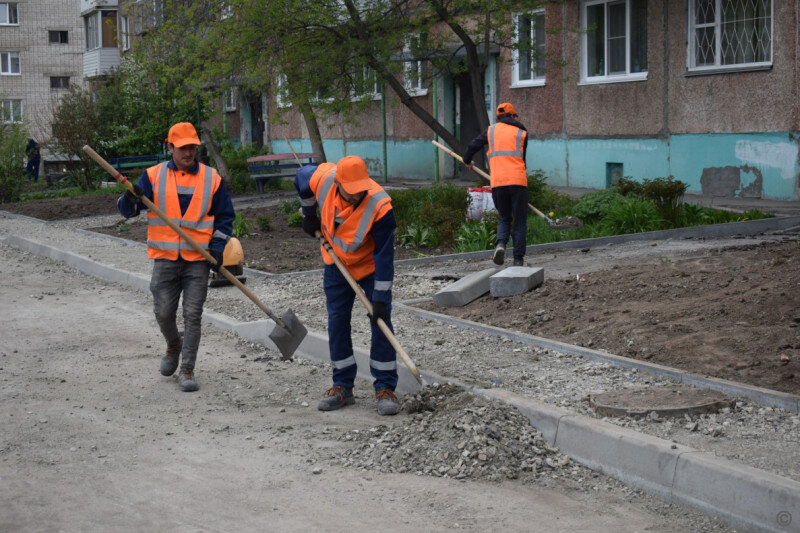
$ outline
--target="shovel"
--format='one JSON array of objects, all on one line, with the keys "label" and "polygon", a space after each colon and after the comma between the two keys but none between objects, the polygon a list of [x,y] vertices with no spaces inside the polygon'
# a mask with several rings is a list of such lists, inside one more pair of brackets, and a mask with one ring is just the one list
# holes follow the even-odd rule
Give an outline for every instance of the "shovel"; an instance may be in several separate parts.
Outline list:
[{"label": "shovel", "polygon": [[[371,317],[373,311],[372,306],[364,291],[347,269],[335,253],[331,246],[318,230],[315,234],[342,274],[346,279],[353,290]],[[402,347],[384,320],[378,317],[377,324],[392,346],[396,351],[408,369],[421,385],[426,386],[416,366]]]},{"label": "shovel", "polygon": [[[276,326],[268,336],[278,348],[282,355],[284,360],[290,359],[308,332],[292,310],[287,310],[280,319],[231,273],[220,264],[219,272],[238,288],[275,322]],[[138,197],[148,209],[149,209],[177,233],[208,261],[213,265],[217,263],[213,257],[183,230],[178,226],[147,198],[143,196]],[[86,145],[83,150],[121,184],[134,194],[133,185],[123,176],[90,147]]]},{"label": "shovel", "polygon": [[[545,220],[552,229],[566,229],[582,227],[583,223],[578,219],[574,217],[565,217],[565,220],[559,219],[554,221],[549,217],[529,203],[528,205],[529,209],[537,215]],[[462,157],[450,149],[434,140],[430,141],[437,147],[450,155],[463,164],[464,162]],[[478,167],[473,167],[473,170],[486,180],[490,182],[490,175]]]}]

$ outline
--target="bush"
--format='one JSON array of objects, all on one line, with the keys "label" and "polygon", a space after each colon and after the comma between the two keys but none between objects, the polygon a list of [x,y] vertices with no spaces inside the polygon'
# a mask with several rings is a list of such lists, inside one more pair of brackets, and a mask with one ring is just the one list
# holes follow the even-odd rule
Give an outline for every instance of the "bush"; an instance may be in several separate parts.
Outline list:
[{"label": "bush", "polygon": [[546,177],[542,171],[538,169],[528,176],[528,182],[529,202],[541,211],[547,212],[551,211],[562,214],[566,214],[576,202],[568,196],[570,195],[559,193],[546,185]]},{"label": "bush", "polygon": [[300,198],[294,198],[290,200],[284,200],[279,203],[278,209],[279,213],[283,214],[288,216],[298,212],[301,206]]},{"label": "bush", "polygon": [[237,237],[242,239],[248,237],[251,231],[251,224],[249,220],[241,213],[237,211],[233,225],[233,236]]},{"label": "bush", "polygon": [[659,215],[658,209],[654,203],[649,201],[636,199],[629,199],[623,202],[612,205],[607,212],[601,223],[603,229],[611,234],[626,234],[658,230],[664,225],[664,221]]},{"label": "bush", "polygon": [[674,227],[678,226],[678,219],[681,211],[680,206],[684,194],[689,186],[670,175],[666,178],[645,179],[641,184],[628,178],[621,178],[616,186],[622,195],[650,201],[655,205],[661,218],[668,222],[670,226]]},{"label": "bush", "polygon": [[590,223],[604,218],[609,210],[614,206],[626,202],[625,197],[614,188],[611,188],[587,193],[581,196],[575,205],[571,209],[570,214],[584,221],[584,223]]},{"label": "bush", "polygon": [[26,156],[25,151],[27,141],[25,132],[20,124],[10,123],[12,124],[0,124],[0,202],[15,201],[19,199],[20,192],[22,183],[25,177]]},{"label": "bush", "polygon": [[272,231],[271,220],[269,216],[265,215],[264,216],[260,216],[256,218],[256,224],[262,232],[267,232]]},{"label": "bush", "polygon": [[303,217],[300,213],[295,211],[288,218],[288,225],[291,227],[301,227],[302,225]]},{"label": "bush", "polygon": [[451,184],[441,185],[437,184],[430,187],[412,190],[395,190],[390,192],[394,215],[397,223],[399,235],[405,235],[414,227],[417,232],[427,229],[429,235],[433,235],[444,244],[452,244],[456,233],[466,218],[466,214],[469,203],[469,196],[466,189],[456,187]]}]

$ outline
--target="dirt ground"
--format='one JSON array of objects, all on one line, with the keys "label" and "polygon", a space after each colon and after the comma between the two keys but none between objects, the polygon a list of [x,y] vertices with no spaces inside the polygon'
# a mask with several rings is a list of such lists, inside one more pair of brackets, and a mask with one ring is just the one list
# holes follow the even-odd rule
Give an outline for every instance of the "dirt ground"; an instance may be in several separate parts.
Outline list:
[{"label": "dirt ground", "polygon": [[[794,394],[800,393],[800,294],[797,277],[800,243],[794,241],[750,247],[731,247],[674,260],[664,257],[660,262],[634,265],[607,265],[606,269],[560,280],[547,274],[542,289],[512,298],[495,299],[488,295],[464,307],[443,309],[430,304],[423,307],[476,321],[674,367],[701,374],[747,383]],[[298,228],[288,227],[286,216],[278,213],[277,206],[241,210],[253,223],[258,216],[269,215],[272,231],[263,232],[254,225],[252,235],[242,240],[247,266],[272,273],[278,273],[321,268],[321,261],[317,245]],[[70,198],[0,205],[3,209],[49,220],[63,218],[65,212],[78,216],[91,206],[91,214],[114,213],[114,196],[81,198]],[[142,217],[129,221],[129,228],[123,231],[114,226],[96,229],[101,232],[143,243],[147,230]],[[445,250],[408,250],[397,247],[397,259],[448,252]],[[527,264],[537,266],[537,256],[530,255]]]},{"label": "dirt ground", "polygon": [[582,483],[549,471],[546,476],[494,482],[383,472],[372,467],[355,468],[341,465],[354,435],[386,432],[385,424],[413,423],[413,415],[403,412],[389,421],[378,416],[365,386],[356,392],[356,406],[330,413],[318,412],[312,404],[330,380],[328,367],[303,361],[282,361],[275,355],[212,327],[205,327],[198,357],[199,393],[179,393],[174,378],[162,377],[157,371],[162,342],[152,314],[151,295],[97,280],[58,263],[5,247],[0,262],[3,274],[0,333],[0,421],[0,531],[301,531],[331,529],[364,532],[386,529],[394,531],[529,531],[532,523],[547,531],[657,532],[727,530],[719,522],[651,498],[596,473],[580,468]]}]

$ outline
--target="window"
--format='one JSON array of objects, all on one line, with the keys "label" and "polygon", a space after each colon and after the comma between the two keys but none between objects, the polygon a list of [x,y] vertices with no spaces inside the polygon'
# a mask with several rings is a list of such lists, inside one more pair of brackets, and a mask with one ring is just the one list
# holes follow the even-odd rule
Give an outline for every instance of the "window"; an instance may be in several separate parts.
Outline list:
[{"label": "window", "polygon": [[0,3],[0,25],[19,25],[18,8],[16,3]]},{"label": "window", "polygon": [[52,30],[48,32],[49,38],[49,44],[68,44],[68,31],[52,31]]},{"label": "window", "polygon": [[281,72],[277,77],[275,88],[276,106],[279,108],[286,108],[291,107],[291,102],[289,98],[286,75]]},{"label": "window", "polygon": [[772,62],[772,0],[690,0],[688,66],[690,70],[734,69],[769,66]]},{"label": "window", "polygon": [[584,32],[582,36],[582,82],[589,83],[644,80],[647,76],[647,23],[646,0],[589,0],[582,5],[581,16],[581,25]]},{"label": "window", "polygon": [[514,25],[515,45],[513,53],[512,87],[517,87],[537,85],[543,85],[545,77],[545,44],[544,21],[544,10],[538,10],[532,13],[514,15]]},{"label": "window", "polygon": [[358,99],[365,97],[375,100],[381,98],[381,84],[374,70],[369,67],[365,67],[353,74],[353,82],[352,95],[354,99]]},{"label": "window", "polygon": [[102,28],[101,32],[102,38],[102,46],[105,48],[117,48],[118,44],[117,37],[118,37],[117,24],[117,11],[102,11],[101,14]]},{"label": "window", "polygon": [[237,94],[236,87],[230,87],[225,91],[224,96],[224,101],[223,103],[224,111],[230,112],[231,111],[235,111],[237,107]]},{"label": "window", "polygon": [[50,77],[50,89],[64,89],[69,88],[70,81],[70,77],[58,76]]},{"label": "window", "polygon": [[9,99],[0,101],[0,117],[3,123],[22,122],[22,99]]},{"label": "window", "polygon": [[92,50],[99,47],[100,40],[98,24],[99,13],[95,12],[85,17],[86,48],[86,50]]},{"label": "window", "polygon": [[[425,62],[421,60],[405,60],[404,77],[404,87],[411,96],[421,96],[427,94],[427,89],[425,86]],[[403,51],[404,58],[414,58],[424,46],[425,39],[425,35],[420,35],[419,37],[410,39],[406,44]]]},{"label": "window", "polygon": [[130,27],[129,18],[126,14],[120,17],[120,24],[119,39],[122,51],[130,50]]},{"label": "window", "polygon": [[0,52],[0,74],[5,75],[18,75],[21,73],[20,62],[20,52]]}]

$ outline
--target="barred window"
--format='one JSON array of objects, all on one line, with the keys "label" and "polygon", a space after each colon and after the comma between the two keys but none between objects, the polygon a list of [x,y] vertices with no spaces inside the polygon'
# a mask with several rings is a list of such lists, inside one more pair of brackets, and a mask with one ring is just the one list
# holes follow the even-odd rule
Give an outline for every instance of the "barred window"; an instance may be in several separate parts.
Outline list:
[{"label": "barred window", "polygon": [[750,67],[769,66],[772,62],[773,8],[772,0],[690,0],[689,36],[688,70],[731,69]]}]

